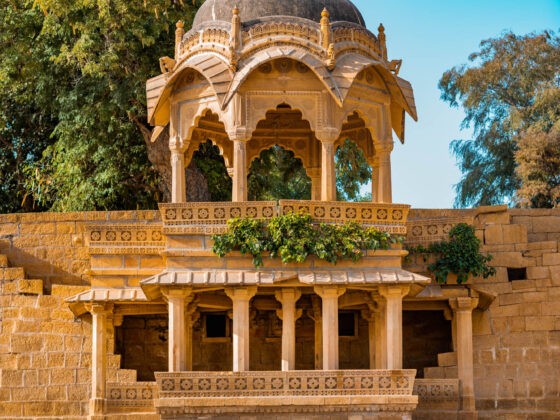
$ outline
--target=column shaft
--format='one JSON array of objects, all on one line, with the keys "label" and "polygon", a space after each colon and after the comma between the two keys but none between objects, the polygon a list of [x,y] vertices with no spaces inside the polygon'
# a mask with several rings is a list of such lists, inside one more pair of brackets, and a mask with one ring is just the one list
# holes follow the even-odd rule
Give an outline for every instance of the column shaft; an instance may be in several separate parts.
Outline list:
[{"label": "column shaft", "polygon": [[242,202],[247,201],[248,197],[247,192],[247,174],[246,151],[246,142],[243,140],[234,140],[234,154],[233,158],[234,162],[233,172],[232,195],[232,202]]},{"label": "column shaft", "polygon": [[338,299],[346,290],[337,286],[320,286],[315,288],[316,293],[322,298],[322,330],[323,352],[323,370],[337,370],[339,367],[339,345],[338,322]]},{"label": "column shaft", "polygon": [[170,140],[171,159],[172,177],[172,203],[182,203],[186,202],[186,185],[185,162],[184,154],[185,150],[183,143],[178,137],[174,139]]},{"label": "column shaft", "polygon": [[282,321],[282,356],[281,367],[282,371],[295,370],[295,364],[296,360],[295,356],[296,346],[296,321],[298,317],[296,309],[296,303],[302,294],[296,289],[283,289],[276,293],[276,299],[282,303],[281,317]]},{"label": "column shaft", "polygon": [[392,186],[391,163],[391,158],[390,158],[393,147],[392,138],[386,142],[378,145],[376,145],[376,152],[379,163],[378,183],[377,200],[380,203],[392,203]]},{"label": "column shaft", "polygon": [[372,202],[376,203],[379,202],[379,182],[380,168],[378,159],[374,159],[374,161],[371,166],[372,168]]},{"label": "column shaft", "polygon": [[462,411],[472,413],[476,412],[475,404],[474,383],[472,323],[472,311],[478,304],[478,298],[461,297],[450,300],[450,305],[454,312],[454,322],[456,323],[457,347],[458,377],[461,382],[462,394]]},{"label": "column shaft", "polygon": [[402,369],[403,362],[402,337],[402,298],[409,292],[409,286],[381,286],[378,291],[385,299],[385,318],[386,356],[386,369],[392,370],[395,369]]},{"label": "column shaft", "polygon": [[168,338],[168,360],[169,372],[180,372],[188,370],[188,366],[189,346],[192,342],[192,337],[187,337],[189,334],[186,316],[187,304],[191,302],[193,298],[192,291],[188,289],[186,290],[171,290],[164,292],[166,298],[168,303],[168,314],[169,318],[168,327],[169,331]]},{"label": "column shaft", "polygon": [[107,345],[107,318],[108,312],[113,309],[101,304],[92,304],[90,310],[92,317],[92,362],[91,366],[92,372],[92,390],[90,402],[89,418],[94,419],[104,414],[105,410],[106,387]]},{"label": "column shaft", "polygon": [[375,313],[375,335],[376,339],[375,348],[375,369],[385,369],[387,365],[387,348],[386,337],[387,339],[386,329],[385,302],[379,301],[379,311]]},{"label": "column shaft", "polygon": [[243,288],[227,289],[226,293],[232,301],[233,305],[233,372],[249,371],[250,350],[249,343],[250,322],[249,324],[249,306],[250,300],[256,293],[256,287],[247,287]]},{"label": "column shaft", "polygon": [[322,163],[321,186],[321,201],[336,201],[336,184],[335,161],[335,152],[334,141],[321,141],[322,147]]}]

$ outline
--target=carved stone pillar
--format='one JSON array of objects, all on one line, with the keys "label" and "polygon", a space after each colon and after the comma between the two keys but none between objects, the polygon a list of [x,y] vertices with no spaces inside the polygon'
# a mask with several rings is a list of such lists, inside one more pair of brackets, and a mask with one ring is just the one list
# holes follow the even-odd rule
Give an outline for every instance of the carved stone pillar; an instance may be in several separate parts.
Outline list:
[{"label": "carved stone pillar", "polygon": [[336,201],[336,184],[335,161],[335,143],[339,136],[339,131],[333,128],[327,128],[316,133],[317,137],[320,141],[322,146],[321,163],[322,172],[321,173],[321,201]]},{"label": "carved stone pillar", "polygon": [[314,366],[315,370],[321,370],[322,368],[323,357],[322,342],[322,315],[321,302],[318,296],[312,296],[311,299],[312,304],[312,308],[310,316],[314,323]]},{"label": "carved stone pillar", "polygon": [[379,163],[377,202],[382,203],[392,203],[392,187],[391,164],[391,160],[390,156],[393,149],[393,144],[392,140],[381,144],[376,145],[376,152]]},{"label": "carved stone pillar", "polygon": [[376,318],[375,313],[369,309],[363,309],[361,313],[362,318],[368,322],[368,339],[369,361],[369,369],[375,369],[376,345],[375,322]]},{"label": "carved stone pillar", "polygon": [[236,287],[238,288],[226,289],[225,291],[228,297],[232,300],[233,306],[233,372],[249,371],[250,350],[249,343],[249,334],[250,328],[249,315],[249,304],[251,299],[257,292],[257,287]]},{"label": "carved stone pillar", "polygon": [[374,313],[375,317],[375,335],[376,339],[375,348],[375,369],[384,369],[387,364],[387,344],[386,321],[386,302],[380,295],[375,300],[377,304],[377,311]]},{"label": "carved stone pillar", "polygon": [[247,185],[246,139],[237,139],[233,140],[234,144],[233,157],[234,164],[233,171],[232,194],[232,202],[242,202],[247,201],[248,196]]},{"label": "carved stone pillar", "polygon": [[189,365],[192,367],[192,359],[189,364],[188,357],[192,354],[192,332],[190,329],[190,322],[187,322],[187,305],[195,298],[192,289],[170,289],[163,292],[164,296],[168,303],[168,327],[169,331],[168,336],[168,360],[169,372],[180,372],[189,370]]},{"label": "carved stone pillar", "polygon": [[322,298],[322,314],[323,358],[323,370],[337,370],[339,366],[339,345],[338,322],[338,298],[345,293],[345,288],[337,286],[315,286],[314,291]]},{"label": "carved stone pillar", "polygon": [[407,295],[410,289],[410,285],[389,285],[379,287],[379,294],[385,298],[385,326],[386,348],[386,369],[402,369],[403,361],[402,334],[402,298]]},{"label": "carved stone pillar", "polygon": [[379,182],[380,166],[380,162],[378,157],[374,157],[373,159],[370,159],[369,163],[372,169],[372,202],[376,203],[379,202]]},{"label": "carved stone pillar", "polygon": [[307,174],[311,180],[311,200],[316,201],[321,201],[321,168],[310,168],[307,170]]},{"label": "carved stone pillar", "polygon": [[473,419],[477,418],[475,404],[474,383],[472,321],[472,311],[478,306],[478,298],[464,297],[457,297],[449,300],[450,307],[453,311],[457,337],[457,347],[458,377],[461,383],[462,393],[462,399],[461,410],[464,415],[462,418],[466,418]]},{"label": "carved stone pillar", "polygon": [[186,202],[186,185],[185,162],[184,153],[188,146],[178,135],[170,139],[169,147],[171,152],[172,183],[172,203],[182,203]]},{"label": "carved stone pillar", "polygon": [[91,396],[89,404],[89,414],[88,419],[92,420],[103,419],[106,409],[107,351],[108,344],[107,339],[107,319],[112,313],[113,309],[113,305],[109,304],[100,304],[94,303],[89,306],[87,310],[91,313],[92,319],[92,361],[91,365],[92,373],[92,387]]},{"label": "carved stone pillar", "polygon": [[276,312],[281,320],[282,318],[282,356],[281,367],[282,371],[295,370],[296,336],[296,321],[301,315],[301,309],[296,311],[296,303],[301,296],[301,292],[297,289],[290,289],[286,288],[276,292],[275,297],[282,305],[282,309]]}]

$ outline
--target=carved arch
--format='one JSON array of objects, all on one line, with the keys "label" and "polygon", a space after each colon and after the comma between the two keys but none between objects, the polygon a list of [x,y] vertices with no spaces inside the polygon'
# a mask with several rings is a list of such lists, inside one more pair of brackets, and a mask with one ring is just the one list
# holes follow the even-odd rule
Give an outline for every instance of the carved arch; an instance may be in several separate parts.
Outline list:
[{"label": "carved arch", "polygon": [[326,89],[331,95],[334,101],[340,106],[342,106],[343,100],[342,96],[334,79],[322,60],[308,51],[302,48],[293,46],[287,47],[275,47],[262,50],[243,60],[239,70],[235,75],[232,81],[229,91],[222,104],[222,109],[226,107],[246,79],[257,69],[262,65],[268,62],[281,58],[288,58],[300,62],[308,67],[324,85]]},{"label": "carved arch", "polygon": [[[223,123],[220,118],[220,114],[213,111],[209,108],[205,108],[196,114],[191,123],[188,130],[188,137],[185,137],[190,145],[185,153],[186,166],[190,163],[194,154],[199,148],[201,143],[210,140],[219,150],[224,160],[226,167],[231,167],[233,164],[233,144],[229,139]],[[205,117],[217,115],[217,121],[224,126],[224,131],[220,132],[212,130],[206,130],[201,126],[201,122]],[[220,108],[216,105],[218,109]]]},{"label": "carved arch", "polygon": [[227,62],[221,57],[215,54],[207,53],[193,56],[180,63],[170,75],[166,77],[165,85],[158,96],[154,106],[148,116],[148,120],[150,124],[158,126],[164,126],[168,124],[170,119],[171,106],[170,99],[174,89],[175,83],[180,79],[184,72],[190,69],[194,70],[203,75],[210,85],[218,103],[222,102],[228,90],[230,84],[233,78],[233,74]]}]

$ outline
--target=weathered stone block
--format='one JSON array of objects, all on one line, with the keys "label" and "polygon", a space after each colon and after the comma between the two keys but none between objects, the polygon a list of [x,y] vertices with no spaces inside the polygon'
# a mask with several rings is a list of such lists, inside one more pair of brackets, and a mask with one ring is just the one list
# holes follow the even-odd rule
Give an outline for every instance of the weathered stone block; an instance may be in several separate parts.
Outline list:
[{"label": "weathered stone block", "polygon": [[42,337],[37,335],[21,334],[13,334],[11,338],[11,351],[17,353],[21,353],[33,351],[41,351],[43,347],[43,341]]},{"label": "weathered stone block", "polygon": [[526,318],[526,327],[527,331],[541,331],[554,330],[555,326],[555,316],[540,316],[536,317],[530,316]]},{"label": "weathered stone block", "polygon": [[528,240],[527,231],[527,227],[523,225],[505,225],[502,227],[503,231],[503,244],[517,244],[526,243]]},{"label": "weathered stone block", "polygon": [[543,233],[560,232],[560,217],[553,217],[549,216],[547,217],[534,217],[532,221],[533,229],[533,233]]},{"label": "weathered stone block", "polygon": [[484,243],[487,245],[496,245],[504,243],[503,236],[503,230],[502,225],[488,225],[484,231]]},{"label": "weathered stone block", "polygon": [[37,295],[43,295],[43,280],[33,280],[21,279],[17,281],[17,289],[18,293],[22,294]]},{"label": "weathered stone block", "polygon": [[4,268],[8,267],[8,259],[7,255],[0,254],[0,268]]},{"label": "weathered stone block", "polygon": [[543,265],[548,266],[553,266],[560,265],[560,253],[546,253],[542,255],[543,261]]}]

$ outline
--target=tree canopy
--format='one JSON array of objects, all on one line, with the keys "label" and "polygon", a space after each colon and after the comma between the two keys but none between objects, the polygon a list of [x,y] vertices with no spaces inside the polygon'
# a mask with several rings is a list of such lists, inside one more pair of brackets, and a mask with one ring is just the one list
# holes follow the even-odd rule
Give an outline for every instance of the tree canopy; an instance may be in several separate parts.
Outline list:
[{"label": "tree canopy", "polygon": [[[125,0],[9,0],[0,6],[0,177],[0,212],[56,210],[65,211],[108,209],[154,208],[158,202],[169,200],[170,170],[169,151],[164,133],[156,143],[150,143],[151,130],[146,121],[145,81],[159,73],[158,57],[174,54],[174,23],[181,19],[189,28],[198,6],[204,1],[164,0],[129,1]],[[274,149],[256,163],[249,183],[254,198],[277,197],[308,198],[310,186],[303,167],[289,152]],[[196,153],[186,176],[207,181],[198,183],[209,190],[196,196],[226,201],[231,195],[230,179],[215,148],[208,144]],[[369,167],[348,148],[352,163],[342,169],[342,197],[355,199]]]},{"label": "tree canopy", "polygon": [[454,107],[462,107],[467,114],[461,126],[473,129],[474,138],[467,140],[453,140],[451,150],[458,159],[463,176],[456,187],[457,195],[455,205],[460,206],[484,205],[504,203],[540,207],[550,207],[558,204],[557,186],[560,175],[556,153],[549,154],[558,140],[557,131],[560,118],[560,38],[551,32],[520,36],[509,32],[498,38],[482,41],[480,50],[469,57],[470,64],[456,67],[444,73],[439,83],[442,99]]}]

